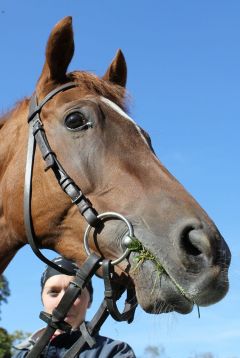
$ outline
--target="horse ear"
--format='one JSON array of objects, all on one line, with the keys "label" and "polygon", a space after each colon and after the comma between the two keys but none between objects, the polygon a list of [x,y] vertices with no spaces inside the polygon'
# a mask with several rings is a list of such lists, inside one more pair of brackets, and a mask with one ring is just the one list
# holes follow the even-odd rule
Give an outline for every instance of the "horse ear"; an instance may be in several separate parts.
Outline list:
[{"label": "horse ear", "polygon": [[64,79],[66,74],[67,68],[72,58],[74,51],[74,45],[72,25],[72,18],[70,17],[66,17],[57,23],[53,29],[49,37],[46,48],[46,57],[45,62],[42,73],[39,80],[38,85],[40,86],[49,81],[59,82]]},{"label": "horse ear", "polygon": [[126,86],[127,76],[127,67],[125,59],[123,54],[121,50],[119,49],[115,57],[110,65],[107,70],[105,74],[102,78],[113,83],[121,86],[124,87]]}]

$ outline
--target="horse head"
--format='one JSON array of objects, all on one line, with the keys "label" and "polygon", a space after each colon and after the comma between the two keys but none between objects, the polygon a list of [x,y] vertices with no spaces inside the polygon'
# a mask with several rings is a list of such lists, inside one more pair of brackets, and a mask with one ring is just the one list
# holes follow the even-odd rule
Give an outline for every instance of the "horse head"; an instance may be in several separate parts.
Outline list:
[{"label": "horse head", "polygon": [[[71,18],[67,17],[58,23],[51,32],[47,45],[45,63],[36,87],[36,94],[39,101],[43,100],[48,93],[65,83],[72,82],[77,85],[58,93],[45,104],[41,111],[41,119],[50,145],[63,167],[91,202],[98,213],[111,211],[120,213],[130,221],[140,246],[118,265],[118,274],[126,284],[135,285],[137,300],[145,311],[157,313],[175,310],[181,313],[189,313],[194,305],[205,306],[219,301],[226,293],[228,289],[227,270],[230,263],[230,253],[227,245],[213,222],[195,200],[161,163],[154,152],[148,134],[133,121],[126,112],[125,99],[125,87],[127,75],[126,62],[120,49],[102,78],[86,72],[75,71],[67,74],[67,68],[73,56],[74,44]],[[37,148],[33,172],[32,203],[32,219],[38,241],[40,247],[50,248],[81,264],[86,256],[82,240],[86,225],[84,219],[57,183],[52,171],[45,171],[44,162]],[[7,169],[9,179],[2,182],[3,192],[4,220],[9,223],[5,229],[6,242],[12,240],[11,257],[26,241],[26,234],[23,222],[22,204],[27,138],[27,125],[28,99],[19,105],[1,130],[8,127],[13,133],[13,126],[19,130],[9,150],[10,164]],[[126,225],[120,220],[105,220],[103,228],[92,233],[89,242],[91,250],[100,252],[103,257],[115,259],[123,254],[122,239],[126,233]]]}]

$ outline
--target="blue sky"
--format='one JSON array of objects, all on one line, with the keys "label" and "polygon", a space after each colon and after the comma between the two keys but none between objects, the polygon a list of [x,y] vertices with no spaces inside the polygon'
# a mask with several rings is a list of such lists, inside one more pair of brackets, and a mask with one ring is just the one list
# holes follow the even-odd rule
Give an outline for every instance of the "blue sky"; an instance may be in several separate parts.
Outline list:
[{"label": "blue sky", "polygon": [[[134,323],[130,325],[115,322],[110,319],[102,329],[102,334],[127,341],[140,357],[147,345],[164,346],[168,358],[190,358],[194,353],[211,352],[218,358],[240,357],[239,341],[240,337],[239,291],[240,273],[240,249],[239,234],[240,212],[240,167],[239,160],[240,106],[240,2],[236,0],[167,1],[157,0],[142,1],[130,0],[112,1],[108,0],[96,1],[67,0],[51,1],[32,1],[0,0],[0,42],[1,46],[0,87],[0,112],[6,111],[18,100],[32,93],[43,64],[45,46],[49,33],[56,22],[65,16],[72,15],[75,34],[75,56],[69,68],[88,70],[100,75],[104,73],[118,48],[123,49],[128,65],[128,89],[132,97],[130,112],[133,118],[150,133],[155,151],[166,166],[199,202],[214,220],[228,243],[232,252],[232,264],[230,270],[230,292],[219,304],[201,310],[200,320],[195,309],[190,315],[184,316],[174,313],[157,316],[148,315],[138,309]],[[11,294],[8,304],[2,307],[2,319],[0,324],[11,332],[17,328],[30,332],[43,325],[37,316],[41,309],[39,279],[44,266],[26,246],[19,252],[5,272],[10,284]],[[101,282],[95,280],[95,298],[90,317],[102,297]]]}]

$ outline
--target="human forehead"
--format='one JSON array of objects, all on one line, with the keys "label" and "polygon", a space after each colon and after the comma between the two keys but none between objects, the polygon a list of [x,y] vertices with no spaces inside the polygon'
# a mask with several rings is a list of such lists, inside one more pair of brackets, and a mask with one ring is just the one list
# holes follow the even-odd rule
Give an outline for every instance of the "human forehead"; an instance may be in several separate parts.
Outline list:
[{"label": "human forehead", "polygon": [[68,286],[70,282],[74,280],[74,276],[70,276],[62,274],[57,275],[51,276],[50,279],[49,277],[45,283],[44,288],[49,287],[55,287],[64,288]]}]

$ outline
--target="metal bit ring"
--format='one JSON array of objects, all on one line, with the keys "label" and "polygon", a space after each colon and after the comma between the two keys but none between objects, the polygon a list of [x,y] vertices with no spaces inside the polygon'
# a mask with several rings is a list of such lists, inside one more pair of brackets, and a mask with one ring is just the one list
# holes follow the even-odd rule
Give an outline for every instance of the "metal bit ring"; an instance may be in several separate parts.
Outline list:
[{"label": "metal bit ring", "polygon": [[[102,219],[106,219],[115,218],[119,219],[125,223],[128,229],[128,233],[124,236],[131,239],[134,236],[132,224],[122,215],[118,213],[114,212],[104,212],[106,213],[99,214],[96,218]],[[89,239],[89,234],[92,228],[92,226],[88,225],[85,231],[84,236],[84,247],[86,252],[88,256],[91,254],[89,247],[88,241]],[[119,263],[125,259],[129,254],[131,250],[127,247],[123,254],[117,259],[111,261],[111,265],[115,265]],[[124,247],[124,243],[123,241],[123,245]],[[129,244],[129,239],[128,242]]]}]

